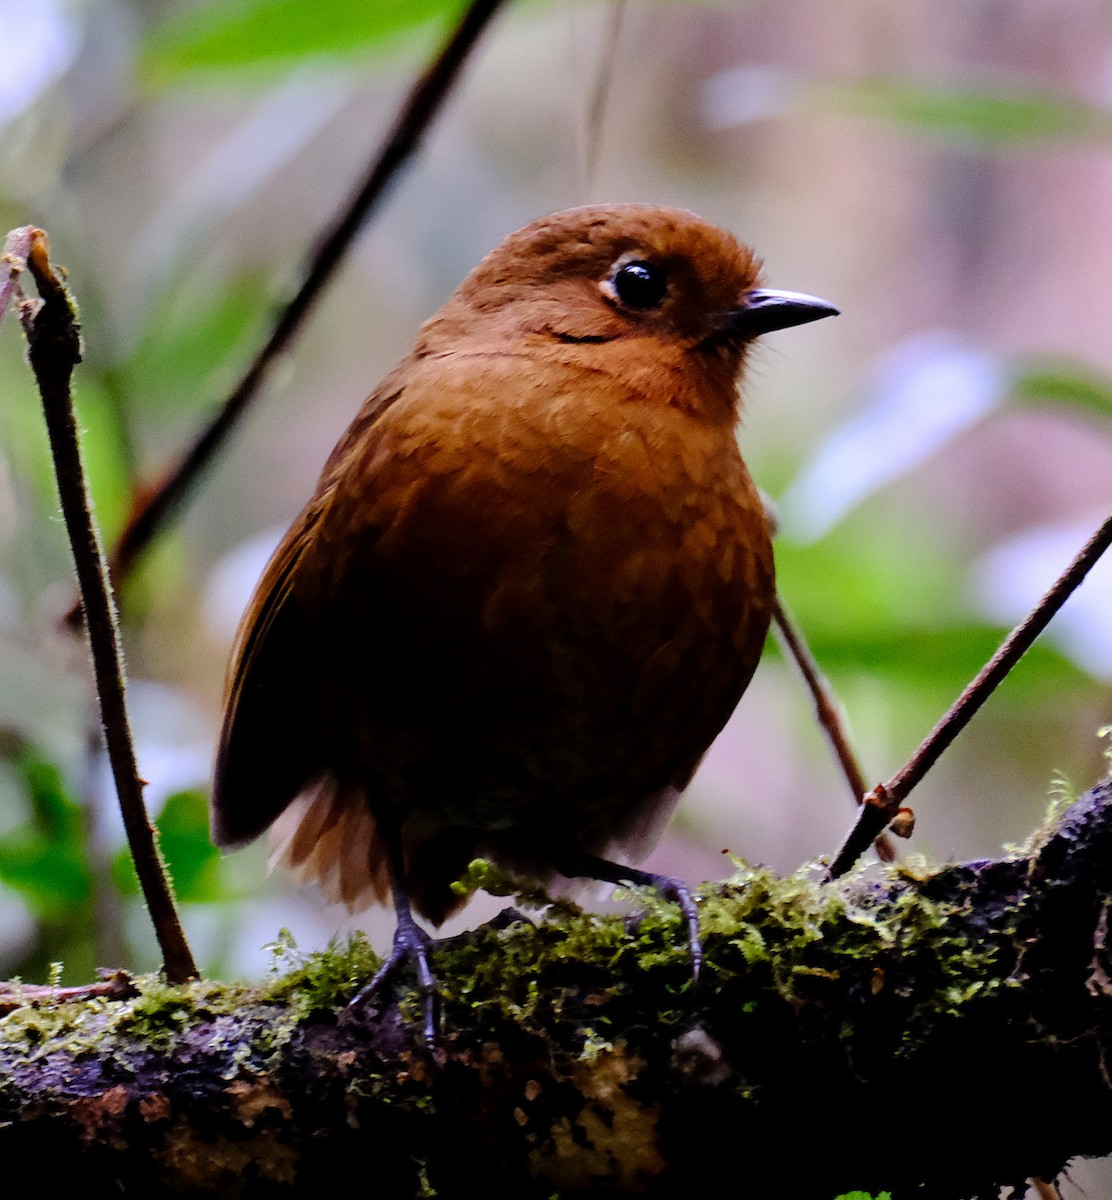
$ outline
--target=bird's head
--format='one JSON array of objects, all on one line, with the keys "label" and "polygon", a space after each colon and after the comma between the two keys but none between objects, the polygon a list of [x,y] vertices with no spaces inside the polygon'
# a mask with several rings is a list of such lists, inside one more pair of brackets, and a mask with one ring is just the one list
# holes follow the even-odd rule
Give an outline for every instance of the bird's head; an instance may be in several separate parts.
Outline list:
[{"label": "bird's head", "polygon": [[543,350],[621,375],[631,382],[642,372],[655,371],[661,379],[686,371],[716,379],[732,393],[750,343],[761,334],[836,314],[836,308],[815,297],[761,287],[761,260],[727,232],[684,210],[639,204],[583,206],[543,217],[510,235],[480,262],[444,307],[426,324],[418,353],[437,353],[466,344],[479,353],[516,346],[530,353]]}]

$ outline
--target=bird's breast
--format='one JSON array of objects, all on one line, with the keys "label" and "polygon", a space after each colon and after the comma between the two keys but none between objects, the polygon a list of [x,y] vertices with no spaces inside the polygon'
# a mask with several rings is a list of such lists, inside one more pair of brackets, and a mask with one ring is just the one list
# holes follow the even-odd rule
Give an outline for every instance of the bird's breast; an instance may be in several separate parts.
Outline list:
[{"label": "bird's breast", "polygon": [[344,769],[374,776],[405,805],[446,804],[461,823],[495,828],[540,805],[575,816],[581,808],[624,805],[685,778],[731,712],[756,666],[767,628],[773,587],[772,557],[763,509],[738,452],[733,430],[620,392],[601,374],[529,370],[511,363],[443,388],[413,389],[380,418],[341,475],[297,588],[320,647],[324,704]]}]

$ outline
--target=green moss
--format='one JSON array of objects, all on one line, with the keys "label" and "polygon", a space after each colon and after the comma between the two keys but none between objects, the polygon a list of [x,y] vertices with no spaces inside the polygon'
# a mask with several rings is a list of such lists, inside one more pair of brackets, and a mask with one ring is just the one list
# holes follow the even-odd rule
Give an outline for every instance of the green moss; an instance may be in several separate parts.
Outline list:
[{"label": "green moss", "polygon": [[16,1061],[33,1059],[42,1046],[71,1048],[77,1051],[90,1047],[99,1041],[100,1033],[87,1032],[89,1027],[100,1023],[95,1019],[103,1014],[107,1002],[100,1000],[91,1000],[82,1004],[28,1004],[14,1010],[0,1019],[0,1039],[9,1050],[9,1056]]},{"label": "green moss", "polygon": [[[587,1059],[618,1040],[631,1004],[653,1011],[656,1028],[689,1024],[693,1013],[712,1002],[717,989],[745,977],[744,1012],[755,1020],[768,1002],[795,1008],[834,1001],[834,993],[851,986],[878,994],[904,978],[916,980],[904,1036],[909,1047],[938,1012],[955,1014],[1006,983],[994,964],[1014,934],[1006,911],[983,936],[971,935],[963,916],[970,900],[951,885],[948,900],[932,899],[932,873],[891,868],[873,885],[857,879],[820,887],[811,868],[784,878],[741,862],[732,880],[703,888],[698,899],[706,962],[702,985],[693,989],[686,938],[677,908],[648,888],[636,896],[636,917],[585,913],[566,901],[553,905],[534,923],[527,919],[489,926],[434,944],[429,959],[441,993],[447,1028],[472,1029],[480,1039],[508,1023],[536,1027],[573,1022]],[[32,1060],[48,1045],[67,1054],[104,1053],[106,1039],[154,1052],[167,1049],[191,1024],[209,1022],[211,1046],[226,1045],[230,1072],[249,1062],[264,1070],[306,1021],[343,1005],[380,964],[363,934],[304,955],[284,930],[272,946],[272,977],[256,988],[204,980],[173,988],[156,976],[136,977],[134,997],[19,1007],[0,1020],[0,1040],[6,1065]],[[404,972],[396,994],[416,1039],[420,1016],[416,994]],[[497,882],[486,864],[472,864],[468,882]]]},{"label": "green moss", "polygon": [[[900,971],[914,975],[922,995],[907,1025],[907,1043],[916,1040],[917,1016],[936,1019],[939,1011],[955,1015],[966,1005],[1001,985],[994,964],[1011,936],[1004,920],[989,939],[971,938],[968,924],[963,920],[969,901],[961,894],[944,902],[928,895],[934,872],[889,868],[875,887],[865,887],[857,877],[835,885],[817,886],[811,868],[781,879],[768,871],[741,865],[734,878],[706,893],[699,908],[709,963],[719,978],[742,974],[768,978],[771,996],[796,1008],[815,1002],[816,988],[846,979],[881,992]],[[759,993],[749,1011],[760,1008]],[[914,959],[914,971],[904,966]]]},{"label": "green moss", "polygon": [[1046,843],[1056,832],[1065,813],[1079,798],[1075,786],[1063,775],[1058,773],[1053,778],[1049,792],[1047,807],[1042,822],[1031,833],[1023,843],[1005,845],[1005,852],[1012,857],[1031,857],[1039,852]]},{"label": "green moss", "polygon": [[357,930],[344,944],[334,938],[324,950],[308,954],[299,952],[289,930],[282,930],[269,948],[272,954],[271,981],[263,987],[264,998],[286,1006],[292,1019],[296,1021],[344,1003],[370,978],[381,962],[362,932]]}]

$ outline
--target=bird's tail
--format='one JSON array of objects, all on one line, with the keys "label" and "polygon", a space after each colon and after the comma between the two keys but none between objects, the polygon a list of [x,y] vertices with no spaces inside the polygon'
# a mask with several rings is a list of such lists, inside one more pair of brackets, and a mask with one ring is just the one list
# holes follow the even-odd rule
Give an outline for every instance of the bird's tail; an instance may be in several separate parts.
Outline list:
[{"label": "bird's tail", "polygon": [[377,824],[361,788],[343,784],[328,775],[300,794],[273,823],[270,832],[269,866],[284,865],[300,883],[316,882],[330,903],[342,903],[352,912],[363,911],[375,903],[387,904],[391,895],[385,845],[377,830]]},{"label": "bird's tail", "polygon": [[[270,830],[269,867],[285,866],[300,884],[317,883],[329,903],[344,904],[353,913],[360,913],[375,904],[391,904],[389,828],[379,825],[362,786],[341,782],[329,773],[306,789],[274,821]],[[414,910],[437,926],[467,903],[468,897],[452,888],[476,853],[474,837],[462,830],[423,829],[420,821],[408,821],[397,835],[401,840],[396,852],[402,860],[407,898]]]}]

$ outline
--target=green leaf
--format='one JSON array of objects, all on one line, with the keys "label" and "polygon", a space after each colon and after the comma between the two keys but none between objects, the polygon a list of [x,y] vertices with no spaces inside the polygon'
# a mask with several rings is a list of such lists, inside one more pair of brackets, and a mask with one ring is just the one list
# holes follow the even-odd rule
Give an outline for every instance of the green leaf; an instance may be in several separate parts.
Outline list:
[{"label": "green leaf", "polygon": [[[181,902],[200,903],[227,900],[230,894],[220,878],[220,854],[210,840],[207,798],[202,792],[193,790],[175,794],[167,800],[157,820],[160,848],[168,869],[176,896]],[[113,879],[123,895],[136,895],[139,889],[130,853],[124,848],[113,862]]]},{"label": "green leaf", "polygon": [[1112,416],[1112,379],[1081,363],[1067,360],[1052,360],[1021,365],[1011,382],[1011,393],[1019,403],[1033,405],[1052,402],[1087,411],[1095,412],[1104,417]]},{"label": "green leaf", "polygon": [[313,57],[379,52],[394,48],[397,38],[437,18],[454,19],[463,8],[458,0],[293,0],[212,0],[156,28],[147,47],[146,66],[156,80],[198,70],[219,71],[281,67]]},{"label": "green leaf", "polygon": [[896,79],[876,78],[819,85],[817,95],[830,109],[888,120],[918,131],[972,141],[999,144],[1112,139],[1112,119],[1107,110],[1088,105],[1072,97],[1022,87],[994,90],[962,86],[940,87]]},{"label": "green leaf", "polygon": [[178,897],[184,901],[206,901],[225,897],[218,878],[221,854],[211,841],[207,797],[202,791],[192,790],[172,795],[166,802],[157,821],[161,848],[170,870]]},{"label": "green leaf", "polygon": [[77,415],[81,430],[80,447],[92,504],[99,527],[107,541],[112,541],[128,515],[128,500],[131,490],[130,466],[121,437],[117,413],[111,411],[112,397],[87,374],[81,381],[77,396]]},{"label": "green leaf", "polygon": [[32,812],[32,820],[0,838],[0,881],[20,893],[27,904],[45,918],[58,918],[70,907],[86,904],[91,897],[92,883],[87,851],[87,832],[81,808],[65,791],[60,771],[30,748],[23,748],[12,760],[26,789]]},{"label": "green leaf", "polygon": [[954,564],[947,560],[944,549],[923,536],[910,554],[905,529],[860,510],[817,542],[799,546],[782,537],[776,541],[777,585],[788,607],[813,635],[873,641],[877,637],[901,636],[909,628],[946,627],[966,618],[965,608],[953,585]]},{"label": "green leaf", "polygon": [[[955,587],[955,571],[962,570],[920,537],[912,554],[904,531],[870,521],[868,537],[861,536],[866,520],[857,516],[820,541],[803,547],[781,540],[776,547],[778,589],[822,667],[836,682],[863,674],[886,681],[886,686],[917,690],[927,707],[949,702],[995,652],[1006,631],[971,616],[961,587]],[[1043,638],[1027,654],[997,696],[996,704],[1051,706],[1076,689],[1084,674]]]},{"label": "green leaf", "polygon": [[121,370],[122,389],[135,400],[136,415],[155,424],[165,439],[166,419],[184,415],[191,429],[198,411],[207,411],[232,381],[247,348],[255,346],[270,298],[270,288],[262,278],[240,275],[215,289],[206,281],[202,295],[195,287],[183,286],[154,305],[134,349]]}]

